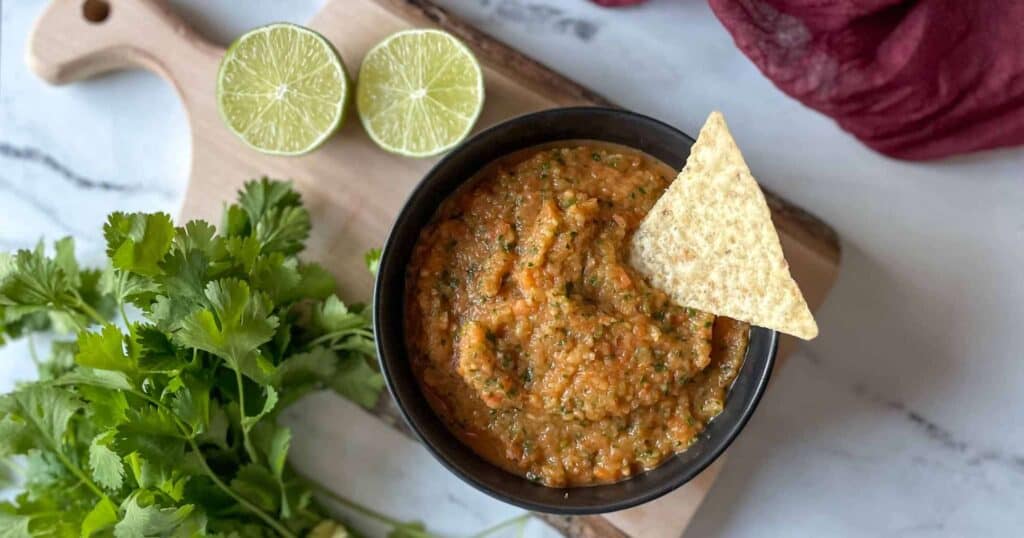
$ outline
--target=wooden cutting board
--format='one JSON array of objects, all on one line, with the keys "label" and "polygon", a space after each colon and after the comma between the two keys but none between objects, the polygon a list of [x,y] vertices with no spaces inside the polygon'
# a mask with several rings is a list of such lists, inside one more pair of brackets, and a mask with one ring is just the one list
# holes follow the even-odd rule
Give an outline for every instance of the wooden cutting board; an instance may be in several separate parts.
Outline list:
[{"label": "wooden cutting board", "polygon": [[[59,85],[115,69],[141,67],[157,72],[172,84],[180,95],[191,126],[192,158],[191,176],[180,219],[201,218],[217,221],[224,201],[231,200],[244,180],[262,175],[294,179],[313,215],[314,226],[306,255],[336,272],[344,299],[366,300],[371,284],[360,254],[367,248],[381,245],[402,201],[434,161],[395,157],[375,147],[352,116],[340,132],[313,154],[297,158],[265,156],[246,147],[222,125],[215,102],[215,77],[223,49],[204,40],[158,0],[54,0],[40,18],[29,42],[28,63],[40,77]],[[611,105],[603,98],[461,22],[426,0],[329,0],[309,24],[334,43],[354,75],[365,51],[389,34],[410,27],[438,26],[468,42],[484,66],[487,100],[478,129],[523,113],[552,107],[591,104]],[[603,516],[577,517],[543,516],[569,536],[608,536],[677,537],[682,533],[722,467],[722,458],[693,481],[668,496],[638,508]],[[840,249],[835,233],[818,219],[769,193],[773,216],[794,275],[813,308],[821,304],[836,277]],[[384,401],[377,409],[384,419],[394,418],[394,409]],[[779,353],[784,356],[796,343],[786,338]]]}]

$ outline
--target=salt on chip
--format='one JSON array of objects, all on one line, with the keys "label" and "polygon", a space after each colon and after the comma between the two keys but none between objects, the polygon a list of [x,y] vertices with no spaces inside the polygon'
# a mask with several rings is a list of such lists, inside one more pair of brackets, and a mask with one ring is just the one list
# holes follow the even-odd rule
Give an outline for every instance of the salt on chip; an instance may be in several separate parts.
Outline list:
[{"label": "salt on chip", "polygon": [[643,220],[632,240],[631,264],[653,284],[668,293],[679,305],[743,321],[809,340],[818,335],[818,328],[798,286],[791,276],[765,198],[742,156],[721,114],[716,111],[711,114],[703,127],[682,171]]}]

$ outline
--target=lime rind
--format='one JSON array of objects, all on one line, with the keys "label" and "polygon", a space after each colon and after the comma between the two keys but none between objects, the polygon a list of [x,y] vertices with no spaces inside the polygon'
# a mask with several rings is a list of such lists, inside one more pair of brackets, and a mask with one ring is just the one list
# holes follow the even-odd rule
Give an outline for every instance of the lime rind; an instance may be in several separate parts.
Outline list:
[{"label": "lime rind", "polygon": [[[483,73],[473,53],[460,41],[446,32],[430,29],[412,29],[393,34],[372,48],[365,56],[359,72],[356,103],[361,123],[370,138],[384,150],[408,157],[431,157],[447,151],[462,141],[472,130],[482,110],[485,95]],[[441,65],[429,65],[439,58]]]},{"label": "lime rind", "polygon": [[261,152],[276,155],[302,155],[316,149],[340,128],[346,116],[347,105],[351,98],[351,81],[341,57],[327,39],[311,29],[288,23],[274,23],[248,32],[236,40],[227,50],[219,67],[217,83],[218,110],[226,126],[247,145]]}]

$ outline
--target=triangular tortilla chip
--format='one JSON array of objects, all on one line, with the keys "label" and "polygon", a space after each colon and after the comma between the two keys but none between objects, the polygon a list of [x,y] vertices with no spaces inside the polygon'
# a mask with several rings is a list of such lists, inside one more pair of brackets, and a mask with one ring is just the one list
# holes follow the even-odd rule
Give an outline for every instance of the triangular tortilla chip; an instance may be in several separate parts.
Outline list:
[{"label": "triangular tortilla chip", "polygon": [[702,129],[683,170],[641,223],[632,241],[632,265],[680,305],[762,326],[809,340],[818,335],[818,328],[796,283],[791,276],[764,196],[744,160],[721,114],[713,111]]}]

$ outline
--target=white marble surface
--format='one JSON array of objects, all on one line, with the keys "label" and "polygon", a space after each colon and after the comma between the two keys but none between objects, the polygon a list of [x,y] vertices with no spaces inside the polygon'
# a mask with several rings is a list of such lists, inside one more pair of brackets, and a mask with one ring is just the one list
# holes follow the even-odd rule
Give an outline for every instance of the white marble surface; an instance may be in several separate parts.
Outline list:
[{"label": "white marble surface", "polygon": [[[701,0],[664,0],[625,10],[603,10],[580,0],[443,0],[446,5],[488,31],[625,106],[654,115],[693,133],[711,108],[723,110],[760,181],[831,222],[843,238],[844,257],[839,283],[819,316],[823,336],[802,348],[778,374],[753,420],[731,450],[730,461],[686,536],[835,536],[1019,536],[1024,528],[1024,362],[1018,340],[1024,309],[1024,148],[1004,150],[927,164],[901,163],[871,153],[822,117],[780,94],[733,46],[729,37]],[[101,224],[106,212],[117,209],[176,211],[183,191],[189,153],[186,123],[174,92],[154,76],[139,72],[118,74],[64,88],[48,87],[28,73],[22,60],[25,39],[42,1],[0,0],[0,249],[29,247],[40,237],[76,236],[87,260],[102,259]],[[190,21],[221,42],[254,25],[275,20],[306,21],[320,2],[312,0],[228,2],[174,1]],[[442,530],[457,530],[495,505],[451,481],[431,460],[422,459],[425,470],[412,484],[435,484],[459,502],[469,499],[471,510],[440,508]],[[23,344],[0,350],[0,389],[30,374]],[[402,469],[424,453],[404,447],[381,466],[403,491]],[[439,501],[419,495],[409,509]]]}]

